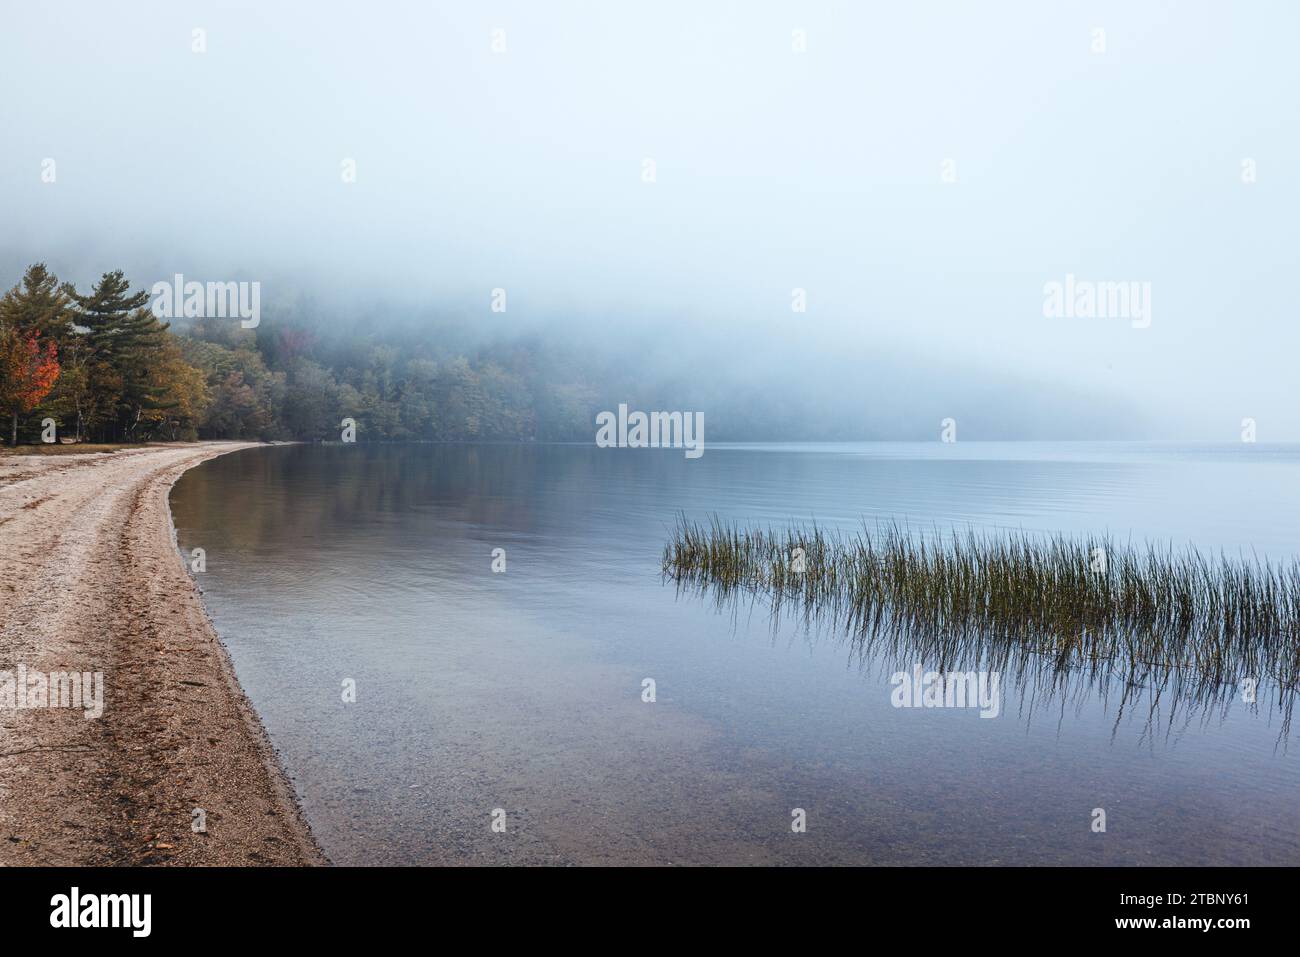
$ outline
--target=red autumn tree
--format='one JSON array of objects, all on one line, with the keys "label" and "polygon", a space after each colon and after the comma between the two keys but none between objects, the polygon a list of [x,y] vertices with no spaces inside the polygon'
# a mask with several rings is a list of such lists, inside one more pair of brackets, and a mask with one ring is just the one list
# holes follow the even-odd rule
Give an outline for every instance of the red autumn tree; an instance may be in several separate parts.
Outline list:
[{"label": "red autumn tree", "polygon": [[0,409],[11,414],[11,443],[16,446],[19,416],[30,411],[49,394],[58,378],[60,370],[55,341],[46,339],[44,346],[36,335],[22,335],[13,330],[0,330]]}]

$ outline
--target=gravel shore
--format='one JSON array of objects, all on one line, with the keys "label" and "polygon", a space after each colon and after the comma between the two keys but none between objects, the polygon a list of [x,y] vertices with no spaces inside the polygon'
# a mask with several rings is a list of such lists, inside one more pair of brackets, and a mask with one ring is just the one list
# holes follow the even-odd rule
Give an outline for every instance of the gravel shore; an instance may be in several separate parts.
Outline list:
[{"label": "gravel shore", "polygon": [[[0,865],[297,865],[325,863],[300,813],[259,720],[237,682],[230,662],[175,547],[167,494],[181,473],[207,459],[251,445],[236,443],[202,443],[123,450],[106,454],[0,455]],[[88,719],[92,707],[42,706],[29,677],[60,672],[103,673],[103,715]],[[28,678],[27,708],[18,682],[19,668]]]}]

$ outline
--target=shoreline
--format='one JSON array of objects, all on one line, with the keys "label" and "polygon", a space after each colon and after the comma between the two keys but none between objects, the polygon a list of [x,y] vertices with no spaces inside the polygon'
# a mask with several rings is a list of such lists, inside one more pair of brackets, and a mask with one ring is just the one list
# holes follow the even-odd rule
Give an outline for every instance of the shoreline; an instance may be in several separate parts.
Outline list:
[{"label": "shoreline", "polygon": [[62,672],[101,675],[102,715],[91,718],[92,707],[51,707],[36,695],[25,708],[7,705],[0,674],[0,865],[316,865],[329,863],[310,832],[294,792],[177,548],[170,498],[171,487],[187,470],[219,455],[262,446],[258,443],[212,442],[124,449],[109,453],[0,456],[0,672],[49,675],[49,688]]}]

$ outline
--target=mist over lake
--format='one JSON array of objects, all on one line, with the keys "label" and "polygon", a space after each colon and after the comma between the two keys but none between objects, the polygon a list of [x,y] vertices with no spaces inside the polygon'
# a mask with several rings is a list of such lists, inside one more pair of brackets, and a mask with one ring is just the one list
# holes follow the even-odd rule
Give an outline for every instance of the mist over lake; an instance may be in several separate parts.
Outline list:
[{"label": "mist over lake", "polygon": [[1293,929],[1286,870],[1300,865],[1300,387],[1294,281],[1300,273],[1300,6],[1292,0],[789,2],[387,0],[367,7],[310,0],[44,0],[7,5],[0,43],[0,735],[0,884],[13,880],[13,928],[79,929],[78,887],[94,910],[127,888],[185,948],[195,939],[339,947],[350,931],[370,948],[442,911],[476,914],[500,897],[519,929],[556,923],[547,867],[588,869],[567,926],[594,937],[715,919],[717,878],[768,916],[813,900],[861,900],[872,919],[961,939],[1079,940],[1093,931]]}]

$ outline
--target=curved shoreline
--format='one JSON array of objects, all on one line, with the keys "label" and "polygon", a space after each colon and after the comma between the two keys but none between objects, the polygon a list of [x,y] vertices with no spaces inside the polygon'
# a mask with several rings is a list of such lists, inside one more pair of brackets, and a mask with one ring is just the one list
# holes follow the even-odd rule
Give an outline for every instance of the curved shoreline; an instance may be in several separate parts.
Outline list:
[{"label": "curved shoreline", "polygon": [[6,704],[0,676],[0,865],[307,865],[327,863],[303,816],[293,791],[176,547],[169,492],[183,473],[206,460],[259,444],[222,442],[52,456],[0,455],[0,672],[51,675],[61,672],[102,673],[103,714],[88,720],[91,708],[41,706],[40,696],[29,698],[30,708]]}]

